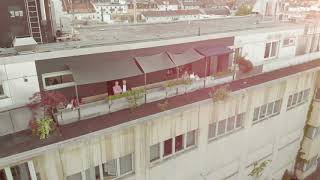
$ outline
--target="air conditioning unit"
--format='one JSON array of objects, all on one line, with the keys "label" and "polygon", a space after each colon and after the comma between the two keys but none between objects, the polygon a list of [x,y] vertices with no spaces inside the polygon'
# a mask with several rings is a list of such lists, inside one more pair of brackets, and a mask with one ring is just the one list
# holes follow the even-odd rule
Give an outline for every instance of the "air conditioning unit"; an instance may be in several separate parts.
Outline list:
[{"label": "air conditioning unit", "polygon": [[33,37],[15,37],[15,39],[13,41],[13,45],[14,49],[18,52],[26,52],[35,51],[36,49],[37,43],[34,39]]}]

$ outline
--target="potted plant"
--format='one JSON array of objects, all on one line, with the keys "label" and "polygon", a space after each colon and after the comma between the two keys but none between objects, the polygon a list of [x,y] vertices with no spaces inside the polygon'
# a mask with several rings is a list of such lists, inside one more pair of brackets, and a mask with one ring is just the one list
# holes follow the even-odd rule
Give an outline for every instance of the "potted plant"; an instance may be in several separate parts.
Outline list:
[{"label": "potted plant", "polygon": [[262,161],[261,163],[256,162],[255,161],[254,166],[252,170],[249,174],[249,176],[250,176],[257,180],[260,179],[263,173],[263,172],[267,166],[271,161],[272,160],[264,160],[266,161]]},{"label": "potted plant", "polygon": [[243,57],[241,57],[236,60],[236,64],[240,65],[239,66],[239,70],[243,73],[247,73],[249,72],[253,69],[253,65],[251,61]]},{"label": "potted plant", "polygon": [[33,134],[39,136],[41,140],[42,139],[48,138],[49,134],[57,129],[57,124],[54,120],[53,118],[53,114],[57,111],[57,107],[61,105],[62,106],[66,103],[66,99],[64,95],[60,93],[51,91],[42,91],[40,92],[34,93],[32,97],[30,98],[30,102],[27,106],[32,110],[33,115],[33,119],[29,122],[29,126],[31,129]]},{"label": "potted plant", "polygon": [[222,101],[228,98],[230,94],[230,91],[228,86],[222,86],[216,89],[214,87],[211,92],[210,91],[209,95],[212,99],[213,101],[214,102]]}]

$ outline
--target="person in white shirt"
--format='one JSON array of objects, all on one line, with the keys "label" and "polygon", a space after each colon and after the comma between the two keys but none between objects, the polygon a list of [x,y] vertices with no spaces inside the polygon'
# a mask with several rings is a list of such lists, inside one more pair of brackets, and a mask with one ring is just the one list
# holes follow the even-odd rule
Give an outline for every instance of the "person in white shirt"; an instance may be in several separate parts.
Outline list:
[{"label": "person in white shirt", "polygon": [[126,92],[127,91],[127,87],[126,80],[123,80],[122,83],[122,92]]}]

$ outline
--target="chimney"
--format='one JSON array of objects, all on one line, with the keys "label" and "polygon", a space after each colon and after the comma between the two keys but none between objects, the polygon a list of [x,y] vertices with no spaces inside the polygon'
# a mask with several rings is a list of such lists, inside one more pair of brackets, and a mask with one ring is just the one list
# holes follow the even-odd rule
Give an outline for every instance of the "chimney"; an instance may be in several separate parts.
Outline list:
[{"label": "chimney", "polygon": [[13,45],[14,49],[18,52],[28,52],[35,51],[37,44],[37,43],[34,39],[33,37],[15,37],[15,39],[13,41]]}]

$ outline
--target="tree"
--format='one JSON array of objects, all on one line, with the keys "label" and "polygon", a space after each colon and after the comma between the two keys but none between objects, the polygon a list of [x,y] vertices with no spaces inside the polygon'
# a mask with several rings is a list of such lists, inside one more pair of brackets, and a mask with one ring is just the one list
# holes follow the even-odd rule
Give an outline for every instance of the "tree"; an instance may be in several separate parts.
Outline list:
[{"label": "tree", "polygon": [[235,14],[237,16],[243,16],[251,14],[252,10],[252,8],[248,5],[241,5],[238,9]]},{"label": "tree", "polygon": [[32,97],[29,98],[30,102],[27,106],[33,111],[35,117],[37,114],[38,110],[42,110],[44,118],[45,117],[47,116],[52,117],[53,115],[59,105],[64,104],[67,102],[66,98],[62,93],[51,91],[53,92],[47,91],[39,91],[41,92],[34,93]]},{"label": "tree", "polygon": [[[55,131],[57,127],[57,123],[53,121],[53,114],[56,110],[59,105],[64,105],[66,101],[66,99],[64,95],[60,93],[56,92],[43,91],[35,93],[34,93],[32,97],[30,98],[30,102],[27,106],[32,110],[33,114],[33,119],[29,122],[29,126],[31,129],[33,134],[38,136],[41,138],[39,139],[44,139],[48,137],[50,133],[51,132]],[[41,112],[41,114],[38,113]]]}]

